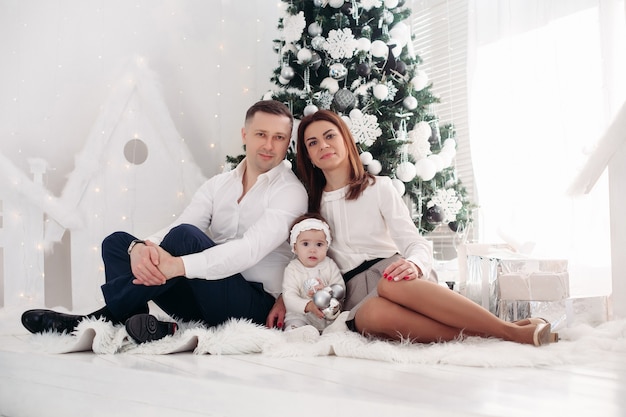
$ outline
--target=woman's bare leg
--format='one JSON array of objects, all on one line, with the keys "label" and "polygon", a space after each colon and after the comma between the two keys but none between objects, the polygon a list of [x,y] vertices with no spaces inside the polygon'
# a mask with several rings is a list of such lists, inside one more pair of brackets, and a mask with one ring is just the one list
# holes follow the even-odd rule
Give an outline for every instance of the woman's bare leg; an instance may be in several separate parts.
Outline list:
[{"label": "woman's bare leg", "polygon": [[394,340],[411,340],[412,342],[427,343],[449,341],[456,339],[466,334],[460,329],[448,326],[383,298],[379,297],[373,297],[366,301],[360,308],[355,317],[356,328],[363,334]]},{"label": "woman's bare leg", "polygon": [[[463,329],[466,334],[473,334],[496,338],[523,343],[533,343],[533,334],[537,325],[533,324],[521,326],[501,320],[484,308],[471,300],[455,292],[434,283],[422,280],[400,281],[396,282],[382,279],[378,285],[379,296],[437,322],[455,329]],[[418,330],[417,324],[414,330]]]}]

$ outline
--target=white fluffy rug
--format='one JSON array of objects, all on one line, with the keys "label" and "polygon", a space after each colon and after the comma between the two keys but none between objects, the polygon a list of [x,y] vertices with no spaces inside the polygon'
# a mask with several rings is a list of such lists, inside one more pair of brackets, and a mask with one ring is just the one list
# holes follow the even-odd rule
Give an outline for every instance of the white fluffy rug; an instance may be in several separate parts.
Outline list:
[{"label": "white fluffy rug", "polygon": [[123,326],[114,326],[105,321],[86,320],[80,323],[73,335],[42,334],[30,336],[29,341],[40,350],[49,353],[65,353],[83,351],[92,351],[98,354],[167,354],[181,352],[218,355],[255,353],[276,357],[321,356],[330,355],[401,363],[424,364],[446,364],[481,367],[530,367],[567,364],[578,364],[594,362],[608,354],[626,355],[626,320],[611,321],[595,327],[583,324],[560,330],[561,342],[540,348],[493,339],[471,338],[460,341],[431,344],[394,343],[366,338],[347,330],[341,321],[330,331],[318,337],[310,338],[294,337],[280,331],[259,326],[243,320],[232,320],[218,327],[208,328],[191,324],[183,324],[175,335],[154,342],[138,345],[130,339]]}]

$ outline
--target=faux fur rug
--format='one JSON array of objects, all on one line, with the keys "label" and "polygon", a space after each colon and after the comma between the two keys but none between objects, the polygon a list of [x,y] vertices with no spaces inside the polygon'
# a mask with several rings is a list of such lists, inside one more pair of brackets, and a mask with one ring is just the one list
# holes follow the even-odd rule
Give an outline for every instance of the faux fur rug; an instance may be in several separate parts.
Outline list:
[{"label": "faux fur rug", "polygon": [[261,354],[276,357],[322,356],[331,355],[400,363],[423,364],[447,364],[480,367],[530,367],[554,365],[591,363],[606,355],[626,355],[626,320],[606,322],[596,327],[582,324],[560,330],[561,342],[538,348],[500,340],[471,337],[462,341],[428,344],[397,343],[368,339],[348,330],[341,321],[322,335],[308,338],[256,325],[244,320],[232,320],[218,327],[206,328],[193,323],[182,324],[176,334],[154,342],[138,345],[129,338],[123,326],[114,326],[105,321],[87,320],[80,323],[73,335],[58,335],[54,334],[32,335],[30,341],[43,351],[50,353],[65,353],[83,351],[92,351],[98,354],[166,354],[182,352],[218,355],[241,354]]}]

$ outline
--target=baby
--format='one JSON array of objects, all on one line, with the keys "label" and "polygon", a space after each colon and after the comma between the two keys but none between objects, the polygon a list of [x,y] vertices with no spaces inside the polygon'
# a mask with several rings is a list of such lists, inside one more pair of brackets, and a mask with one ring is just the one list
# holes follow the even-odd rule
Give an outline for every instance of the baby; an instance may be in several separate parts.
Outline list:
[{"label": "baby", "polygon": [[290,245],[297,258],[292,260],[285,269],[283,283],[283,297],[286,308],[285,329],[287,331],[304,326],[311,325],[321,332],[339,315],[345,290],[343,278],[335,262],[326,255],[331,242],[330,228],[321,215],[313,213],[308,213],[296,219],[291,229],[290,238]]}]

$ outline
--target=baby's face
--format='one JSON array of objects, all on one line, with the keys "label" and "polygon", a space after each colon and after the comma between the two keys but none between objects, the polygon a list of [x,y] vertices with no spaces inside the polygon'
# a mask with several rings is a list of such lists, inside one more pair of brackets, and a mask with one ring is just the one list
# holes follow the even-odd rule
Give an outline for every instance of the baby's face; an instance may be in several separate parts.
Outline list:
[{"label": "baby's face", "polygon": [[328,247],[324,231],[320,230],[307,230],[300,233],[297,237],[294,250],[298,258],[303,265],[307,267],[314,267],[326,257]]}]

